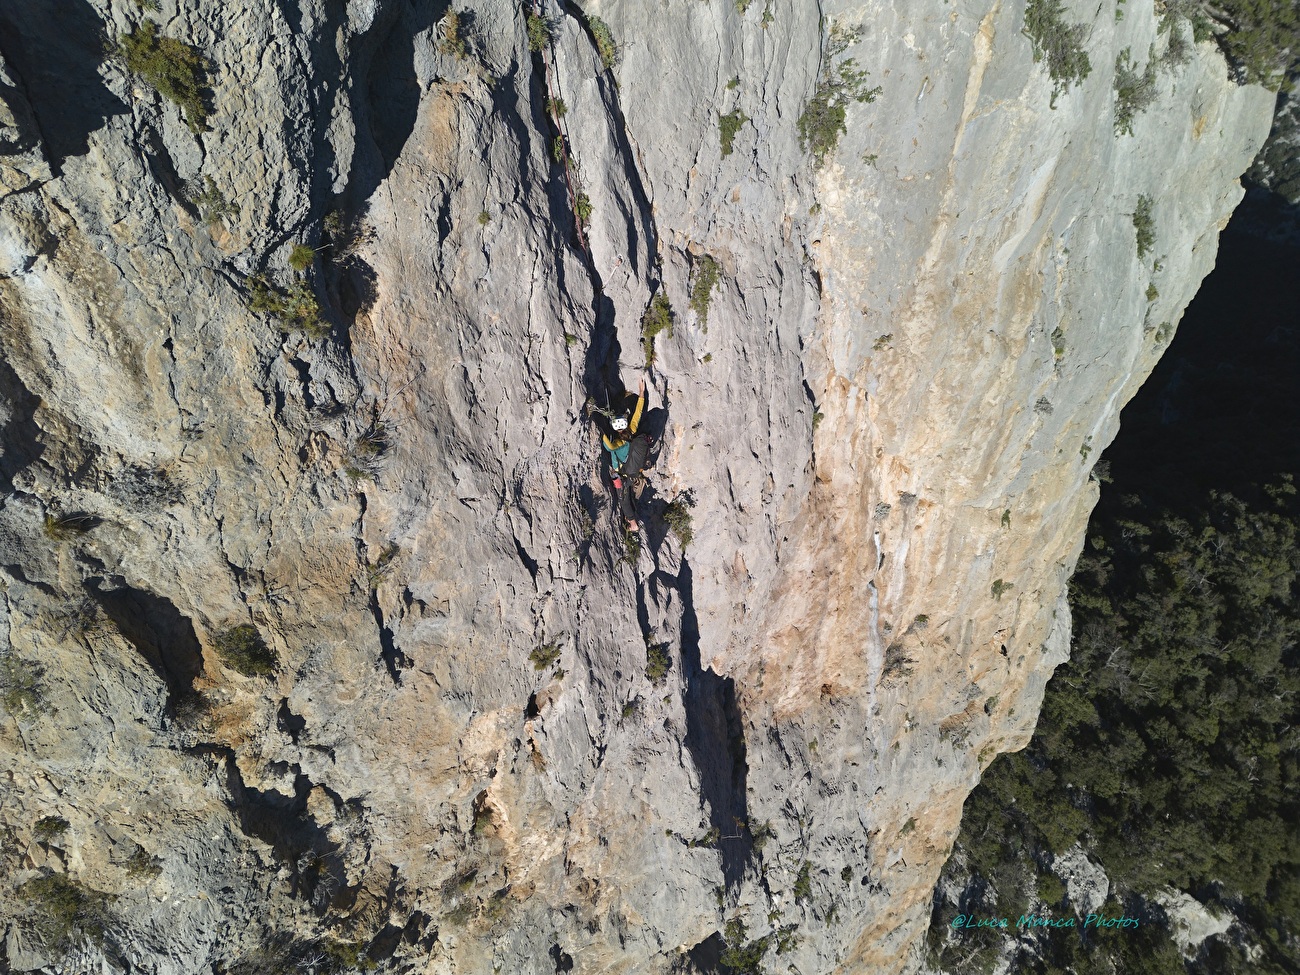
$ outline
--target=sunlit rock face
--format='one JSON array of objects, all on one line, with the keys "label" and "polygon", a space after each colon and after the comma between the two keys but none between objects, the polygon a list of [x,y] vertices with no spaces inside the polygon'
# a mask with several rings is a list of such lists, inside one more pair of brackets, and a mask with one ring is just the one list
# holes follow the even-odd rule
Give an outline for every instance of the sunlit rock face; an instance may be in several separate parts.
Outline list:
[{"label": "sunlit rock face", "polygon": [[[1212,44],[1159,74],[1157,101],[1121,136],[1114,128],[1116,55],[1168,44],[1151,9],[1082,8],[1092,73],[1059,95],[1024,34],[1020,3],[828,4],[625,0],[542,6],[552,36],[531,54],[524,10],[472,0],[451,27],[444,2],[132,3],[0,4],[1,571],[4,655],[4,951],[15,970],[65,963],[183,973],[268,959],[301,965],[361,948],[385,966],[432,972],[664,972],[708,968],[727,942],[803,972],[895,972],[913,967],[932,887],[980,768],[1031,733],[1045,681],[1069,648],[1064,589],[1096,494],[1088,475],[1205,274],[1249,161],[1268,131],[1272,96],[1232,84]],[[663,446],[642,498],[640,551],[629,549],[612,509],[584,400],[604,404],[645,370],[640,318],[658,290],[677,312],[646,377]],[[207,132],[104,49],[147,19],[207,57]],[[103,938],[42,939],[29,881],[51,873],[112,896]],[[868,73],[820,167],[799,120],[848,57]],[[1146,197],[1155,241],[1139,256],[1134,215]],[[689,545],[664,520],[672,500],[691,517]],[[234,655],[241,634],[270,675]],[[612,70],[600,58],[605,28],[617,47]],[[707,307],[696,284],[717,263]]]}]

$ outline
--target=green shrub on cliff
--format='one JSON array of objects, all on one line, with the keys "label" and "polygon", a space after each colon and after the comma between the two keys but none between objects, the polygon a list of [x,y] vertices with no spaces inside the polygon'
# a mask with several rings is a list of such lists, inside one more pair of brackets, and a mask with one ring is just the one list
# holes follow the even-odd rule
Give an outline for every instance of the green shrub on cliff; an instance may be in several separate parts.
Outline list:
[{"label": "green shrub on cliff", "polygon": [[1156,64],[1153,49],[1149,54],[1145,70],[1139,75],[1132,60],[1130,49],[1126,48],[1116,57],[1114,88],[1116,95],[1114,127],[1117,134],[1133,135],[1133,123],[1137,115],[1147,110],[1157,97],[1156,74]]},{"label": "green shrub on cliff", "polygon": [[727,114],[718,113],[718,117],[721,151],[723,158],[733,153],[735,135],[749,118],[741,109],[738,108]]},{"label": "green shrub on cliff", "polygon": [[1132,216],[1132,220],[1135,231],[1137,254],[1141,261],[1154,248],[1156,238],[1153,214],[1153,199],[1149,196],[1144,194],[1139,197]]},{"label": "green shrub on cliff", "polygon": [[1058,97],[1086,78],[1091,70],[1090,60],[1083,46],[1088,36],[1088,25],[1081,23],[1069,24],[1064,20],[1064,0],[1027,0],[1023,33],[1031,40],[1034,62],[1044,62],[1053,83],[1051,102],[1053,108]]},{"label": "green shrub on cliff", "polygon": [[111,921],[108,909],[109,896],[86,887],[65,873],[54,873],[29,880],[17,888],[30,912],[26,922],[43,945],[51,949],[65,949],[80,941],[88,940],[100,944]]},{"label": "green shrub on cliff", "polygon": [[695,266],[690,296],[690,306],[696,313],[703,331],[707,332],[709,306],[712,292],[720,277],[721,268],[717,260],[707,254],[702,256]]},{"label": "green shrub on cliff", "polygon": [[308,283],[304,280],[295,282],[285,289],[275,286],[263,276],[259,275],[250,278],[248,308],[257,313],[266,315],[274,319],[280,331],[285,333],[302,332],[314,339],[325,339],[330,333],[330,325],[322,318],[320,305]]},{"label": "green shrub on cliff", "polygon": [[618,58],[618,48],[608,24],[600,18],[595,16],[588,16],[587,24],[593,38],[600,59],[605,69],[610,70],[616,65]]},{"label": "green shrub on cliff", "polygon": [[647,368],[656,362],[655,343],[655,336],[666,330],[671,339],[675,316],[667,297],[661,292],[657,292],[643,316],[642,325],[642,342]]},{"label": "green shrub on cliff", "polygon": [[864,30],[860,27],[851,31],[836,23],[831,29],[821,73],[815,91],[797,122],[801,149],[812,153],[816,167],[820,168],[837,146],[841,135],[846,133],[846,107],[848,102],[871,103],[882,92],[882,87],[868,88],[867,83],[868,72],[857,68],[855,59],[847,58],[835,64],[835,60],[852,44],[861,39]]},{"label": "green shrub on cliff", "polygon": [[249,624],[240,624],[223,631],[214,638],[215,650],[226,665],[248,677],[269,676],[274,673],[278,663],[278,656],[273,648],[268,647],[255,627]]},{"label": "green shrub on cliff", "polygon": [[542,52],[549,42],[552,35],[552,29],[550,23],[543,16],[528,14],[526,18],[526,29],[530,51],[536,53]]},{"label": "green shrub on cliff", "polygon": [[181,108],[188,126],[195,133],[206,131],[210,112],[206,102],[204,89],[206,61],[196,48],[173,38],[158,35],[156,23],[146,20],[139,28],[118,37],[117,53],[123,60],[127,69],[138,76],[158,92]]}]

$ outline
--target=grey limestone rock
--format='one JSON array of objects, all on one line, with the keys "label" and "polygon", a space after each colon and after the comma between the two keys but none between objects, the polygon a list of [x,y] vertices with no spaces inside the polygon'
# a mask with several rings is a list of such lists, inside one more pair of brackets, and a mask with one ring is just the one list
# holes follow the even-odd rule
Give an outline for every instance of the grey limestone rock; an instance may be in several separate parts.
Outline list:
[{"label": "grey limestone rock", "polygon": [[[1024,744],[1070,629],[1063,593],[1096,493],[1088,474],[1208,268],[1246,167],[1267,131],[1272,96],[1233,84],[1210,46],[1161,80],[1158,102],[1117,138],[1109,70],[1119,49],[1160,43],[1153,11],[1084,9],[1093,74],[1051,104],[1052,79],[1033,60],[1020,4],[539,0],[550,38],[530,53],[525,9],[493,0],[448,4],[391,0],[270,4],[60,2],[0,5],[0,345],[0,535],[4,876],[0,899],[9,963],[177,973],[268,964],[319,972],[362,949],[389,969],[427,972],[684,971],[707,966],[738,918],[773,964],[809,972],[898,972],[914,965],[934,882],[956,832],[962,801],[994,753]],[[665,428],[635,550],[623,540],[583,408],[645,375]],[[146,20],[203,54],[211,117],[201,133],[103,43]],[[42,945],[30,880],[55,873],[111,898],[104,935]],[[846,105],[845,131],[820,170],[801,144],[799,122],[820,81],[850,56],[880,93]],[[646,370],[640,320],[660,291],[677,312]],[[1153,200],[1154,251],[1137,254],[1133,214],[1141,196]],[[665,523],[668,502],[694,500],[689,546]],[[692,290],[711,260],[719,273],[706,307]],[[838,55],[827,44],[833,24],[862,32]],[[594,31],[610,31],[618,63],[605,69]],[[46,815],[69,821],[56,840],[35,835]],[[724,155],[719,116],[741,120]],[[669,655],[666,676],[648,669],[650,647]],[[289,262],[295,244],[314,249],[304,271]]]}]

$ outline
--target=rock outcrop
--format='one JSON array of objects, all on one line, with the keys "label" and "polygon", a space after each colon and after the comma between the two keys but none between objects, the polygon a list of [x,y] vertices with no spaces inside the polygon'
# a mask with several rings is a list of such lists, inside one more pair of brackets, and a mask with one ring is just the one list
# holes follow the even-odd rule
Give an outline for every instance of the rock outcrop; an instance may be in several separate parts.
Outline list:
[{"label": "rock outcrop", "polygon": [[[356,949],[426,972],[703,971],[728,944],[808,972],[894,972],[910,967],[965,796],[994,754],[1024,744],[1070,633],[1063,593],[1096,492],[1088,475],[1209,266],[1244,170],[1268,131],[1272,95],[1233,85],[1211,44],[1159,75],[1155,103],[1117,136],[1111,66],[1119,53],[1167,44],[1152,8],[1077,7],[1093,72],[1057,97],[1025,34],[1021,3],[543,2],[550,37],[530,54],[526,10],[501,2],[348,1],[269,4],[59,2],[0,6],[0,386],[4,420],[0,522],[4,667],[5,952],[16,970],[65,963],[182,973],[278,960],[305,970],[342,970]],[[650,404],[668,412],[639,548],[627,547],[599,473],[599,448],[581,407],[634,382],[645,361],[640,318],[660,290],[677,310],[675,326],[655,338]],[[207,131],[104,46],[149,19],[206,57]],[[846,129],[820,169],[800,140],[805,109],[848,57],[878,92],[847,105]],[[64,947],[29,882],[51,874],[112,897],[102,937],[76,916]],[[1153,244],[1139,251],[1134,217],[1147,199]]]}]

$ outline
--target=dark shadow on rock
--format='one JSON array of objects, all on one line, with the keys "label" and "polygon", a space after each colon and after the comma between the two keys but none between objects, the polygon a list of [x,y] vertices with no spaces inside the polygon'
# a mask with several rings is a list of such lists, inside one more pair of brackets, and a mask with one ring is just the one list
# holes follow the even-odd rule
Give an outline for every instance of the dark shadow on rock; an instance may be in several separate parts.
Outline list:
[{"label": "dark shadow on rock", "polygon": [[[450,8],[450,0],[401,0],[382,6],[374,24],[363,37],[355,39],[349,54],[347,71],[358,83],[352,94],[351,105],[357,136],[342,205],[351,212],[359,212],[376,188],[388,177],[415,127],[422,93],[415,68],[415,38],[435,25]],[[333,45],[333,37],[322,37],[322,46]]]},{"label": "dark shadow on rock", "polygon": [[203,664],[201,648],[190,619],[179,612],[171,600],[148,591],[132,588],[121,581],[92,579],[87,581],[87,590],[117,627],[124,638],[131,643],[168,687],[169,704],[173,705],[192,691],[195,678],[202,672]]},{"label": "dark shadow on rock", "polygon": [[0,6],[0,52],[21,85],[35,117],[53,174],[61,175],[65,160],[87,154],[90,134],[103,127],[109,117],[126,114],[129,108],[103,84],[98,69],[105,59],[107,40],[103,22],[87,0],[43,0],[32,3],[9,2]]},{"label": "dark shadow on rock", "polygon": [[672,970],[673,975],[721,975],[721,973],[729,973],[733,970],[722,967],[721,956],[726,947],[725,940],[720,932],[715,932],[694,946],[682,956]]},{"label": "dark shadow on rock", "polygon": [[41,430],[33,420],[41,399],[30,392],[4,358],[0,358],[0,412],[5,418],[0,429],[0,488],[6,496],[13,492],[12,477],[43,455],[44,447],[39,438]]},{"label": "dark shadow on rock", "polygon": [[747,760],[743,721],[732,678],[719,676],[710,669],[701,666],[698,622],[693,600],[693,579],[688,560],[683,556],[678,577],[678,593],[682,603],[681,642],[681,665],[686,684],[684,700],[687,728],[685,743],[696,766],[703,800],[708,805],[711,826],[718,831],[725,884],[732,889],[739,884],[754,849],[748,824],[747,799]]},{"label": "dark shadow on rock", "polygon": [[356,891],[348,887],[346,872],[338,844],[329,839],[329,829],[317,823],[307,809],[307,799],[313,788],[313,782],[295,766],[282,766],[284,772],[295,771],[293,796],[288,796],[273,790],[262,791],[245,784],[232,750],[219,746],[204,746],[198,749],[224,758],[230,802],[241,831],[270,845],[276,857],[291,870],[291,894],[308,902],[319,914],[331,910],[347,910],[355,901]]}]

